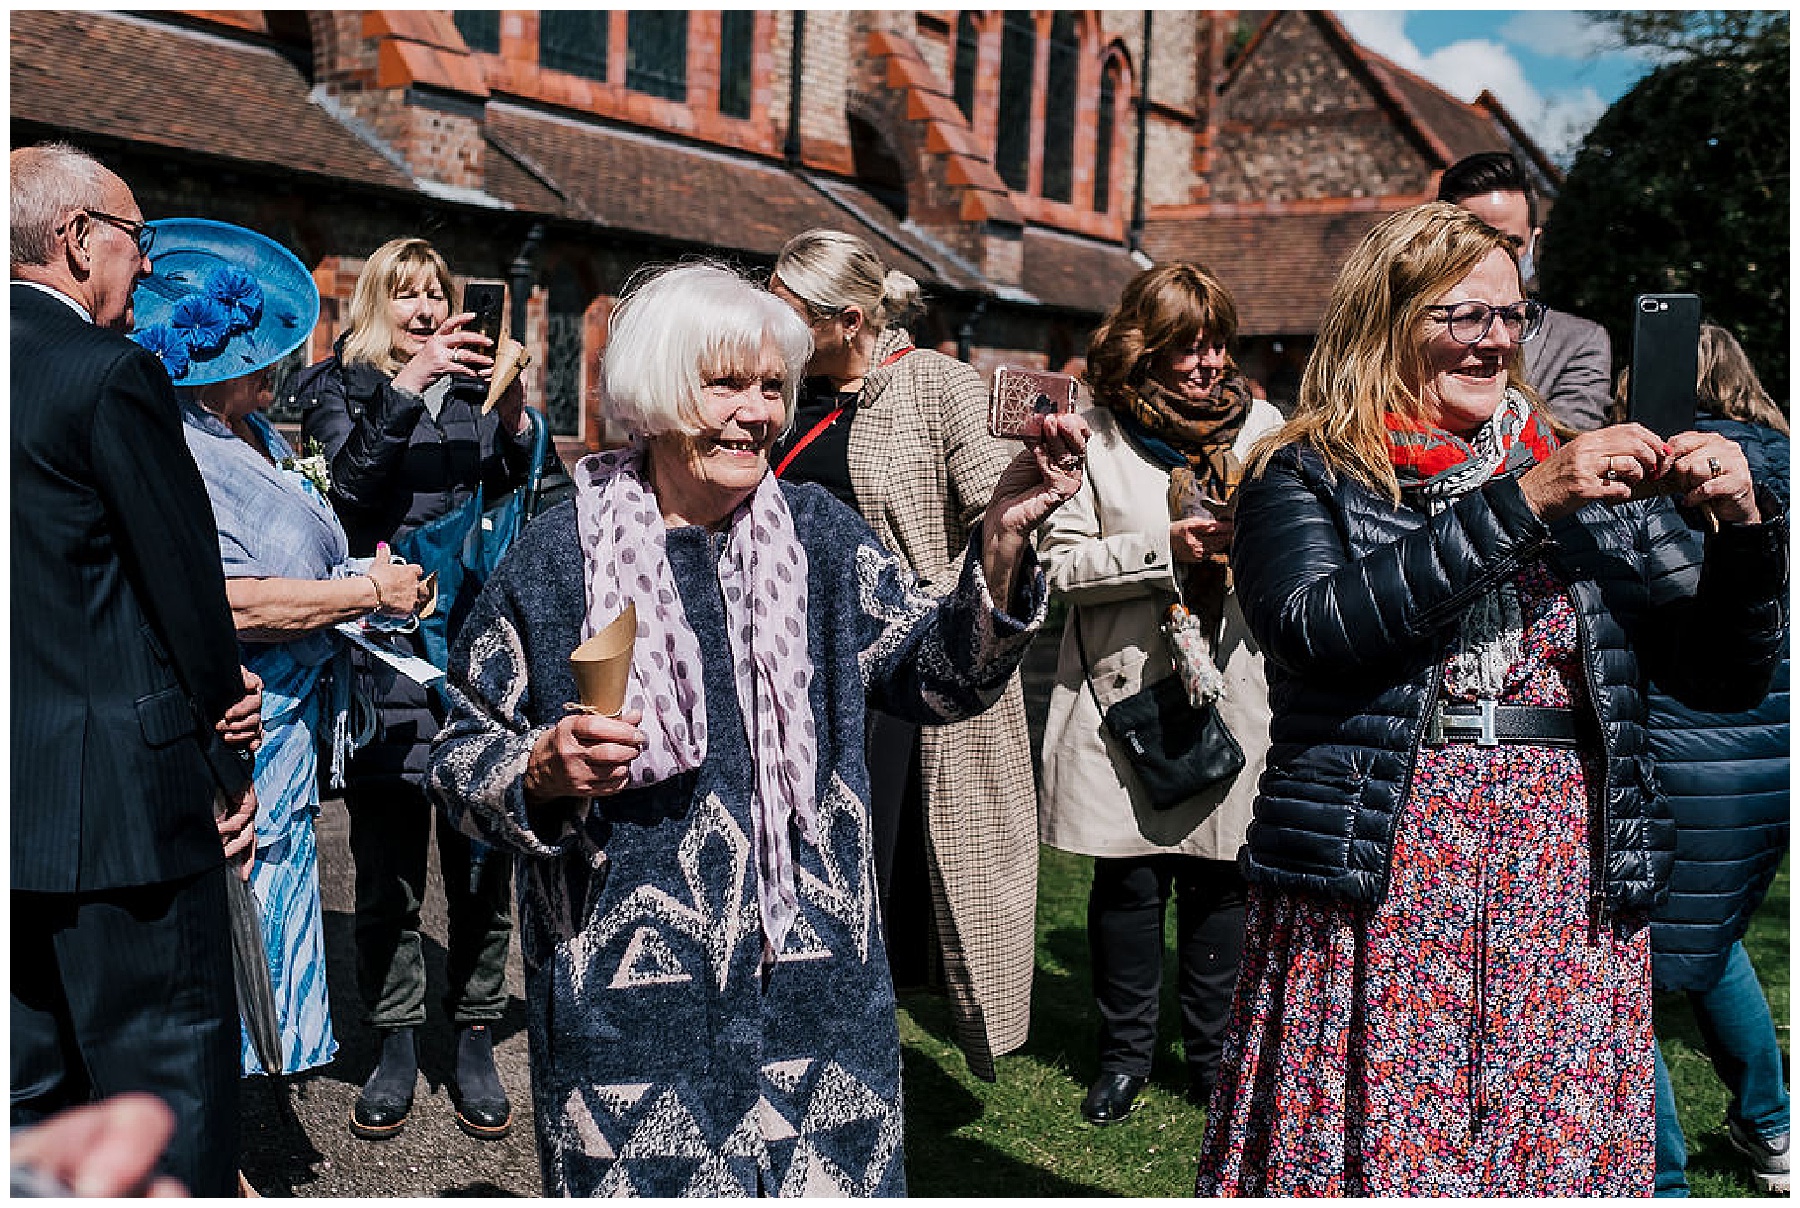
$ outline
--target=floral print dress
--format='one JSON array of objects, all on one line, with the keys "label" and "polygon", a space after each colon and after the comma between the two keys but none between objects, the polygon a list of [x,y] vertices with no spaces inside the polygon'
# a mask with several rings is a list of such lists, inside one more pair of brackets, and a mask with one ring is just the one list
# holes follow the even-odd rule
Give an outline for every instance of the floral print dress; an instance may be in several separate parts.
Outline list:
[{"label": "floral print dress", "polygon": [[[1643,920],[1594,919],[1590,911],[1591,821],[1600,765],[1581,751],[1543,746],[1451,744],[1422,748],[1398,822],[1388,897],[1371,911],[1257,886],[1250,897],[1243,965],[1201,1157],[1199,1195],[1466,1196],[1649,1195],[1654,1177],[1653,1068],[1648,930]],[[1503,703],[1586,708],[1575,612],[1560,586],[1539,563],[1515,579],[1525,619],[1524,656],[1507,672]]]}]

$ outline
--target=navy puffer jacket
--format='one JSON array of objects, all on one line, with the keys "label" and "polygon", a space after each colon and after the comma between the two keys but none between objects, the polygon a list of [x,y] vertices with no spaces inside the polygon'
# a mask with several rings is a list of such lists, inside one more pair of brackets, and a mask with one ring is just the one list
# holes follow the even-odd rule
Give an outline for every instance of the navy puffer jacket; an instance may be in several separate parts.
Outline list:
[{"label": "navy puffer jacket", "polygon": [[1427,713],[1436,702],[1442,665],[1468,602],[1539,556],[1569,588],[1578,617],[1587,684],[1606,757],[1600,813],[1592,834],[1596,912],[1649,911],[1665,888],[1674,849],[1673,826],[1647,757],[1643,679],[1651,673],[1674,694],[1700,707],[1739,710],[1763,698],[1786,626],[1786,517],[1728,530],[1702,544],[1667,500],[1592,507],[1548,526],[1531,511],[1513,476],[1501,476],[1431,517],[1329,473],[1316,451],[1289,444],[1241,489],[1231,565],[1246,617],[1267,659],[1272,705],[1271,746],[1241,864],[1255,882],[1370,907],[1384,900],[1395,831]]},{"label": "navy puffer jacket", "polygon": [[[1652,919],[1653,977],[1662,990],[1705,990],[1717,983],[1732,944],[1741,939],[1766,894],[1788,845],[1789,769],[1788,659],[1786,645],[1769,694],[1756,708],[1739,714],[1704,713],[1689,709],[1653,687],[1650,702],[1650,746],[1677,826],[1676,855],[1668,899]],[[1785,501],[1788,495],[1789,440],[1771,428],[1728,420],[1702,419],[1696,427],[1722,433],[1744,448],[1755,481]]]}]

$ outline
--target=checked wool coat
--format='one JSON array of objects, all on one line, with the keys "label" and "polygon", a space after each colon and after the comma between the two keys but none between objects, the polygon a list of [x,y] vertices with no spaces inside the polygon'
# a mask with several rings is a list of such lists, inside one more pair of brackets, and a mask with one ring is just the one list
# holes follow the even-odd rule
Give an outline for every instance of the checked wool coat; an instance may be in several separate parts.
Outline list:
[{"label": "checked wool coat", "polygon": [[[1033,964],[1037,863],[1036,798],[1023,694],[1016,674],[989,711],[961,723],[920,728],[920,763],[928,830],[927,857],[935,927],[942,948],[958,1043],[977,1077],[994,1079],[993,1058],[1021,1047],[1027,1037]],[[952,588],[961,554],[1000,474],[1018,448],[987,434],[987,390],[974,368],[934,351],[919,349],[867,374],[848,440],[849,471],[860,511],[885,545],[906,560],[927,590],[939,594]],[[904,329],[888,328],[876,343],[874,364],[913,342]]]}]

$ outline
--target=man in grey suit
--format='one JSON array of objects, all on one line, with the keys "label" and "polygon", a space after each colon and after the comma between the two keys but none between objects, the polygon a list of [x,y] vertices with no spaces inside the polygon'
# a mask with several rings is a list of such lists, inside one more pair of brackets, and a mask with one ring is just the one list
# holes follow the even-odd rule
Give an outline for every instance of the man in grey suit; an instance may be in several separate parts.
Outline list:
[{"label": "man in grey suit", "polygon": [[79,150],[54,144],[11,152],[11,546],[12,626],[11,793],[11,1124],[16,1128],[90,1099],[133,1091],[152,1092],[172,1109],[177,1129],[160,1167],[198,1196],[226,1196],[236,1191],[239,1036],[226,908],[228,861],[252,848],[256,805],[250,755],[260,736],[260,683],[241,669],[208,496],[182,436],[174,388],[157,358],[128,339],[134,284],[147,270],[152,236],[126,183]]},{"label": "man in grey suit", "polygon": [[[1611,397],[1611,352],[1609,336],[1601,325],[1570,313],[1548,308],[1539,337],[1524,345],[1524,367],[1527,380],[1556,418],[1580,432],[1603,427]],[[1528,288],[1533,283],[1535,250],[1542,229],[1537,224],[1536,198],[1529,178],[1512,154],[1505,152],[1484,152],[1465,157],[1443,172],[1437,199],[1464,207],[1494,227],[1518,239],[1521,274]]]}]

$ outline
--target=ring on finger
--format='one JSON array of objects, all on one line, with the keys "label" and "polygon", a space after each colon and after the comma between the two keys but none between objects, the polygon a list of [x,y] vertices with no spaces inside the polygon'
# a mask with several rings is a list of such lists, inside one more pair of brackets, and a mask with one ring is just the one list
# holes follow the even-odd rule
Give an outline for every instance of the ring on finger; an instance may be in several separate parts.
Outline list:
[{"label": "ring on finger", "polygon": [[1721,476],[1724,472],[1720,462],[1716,457],[1709,457],[1707,463],[1709,473],[1709,477],[1714,478]]},{"label": "ring on finger", "polygon": [[1613,465],[1614,458],[1609,454],[1606,459],[1606,467],[1602,476],[1603,480],[1610,482],[1618,481],[1619,476]]}]

